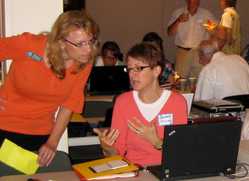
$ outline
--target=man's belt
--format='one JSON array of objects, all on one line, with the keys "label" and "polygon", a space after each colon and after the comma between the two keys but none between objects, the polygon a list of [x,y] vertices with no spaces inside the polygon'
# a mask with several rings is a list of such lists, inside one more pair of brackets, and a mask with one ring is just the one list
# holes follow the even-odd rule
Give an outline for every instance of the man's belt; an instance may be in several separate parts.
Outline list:
[{"label": "man's belt", "polygon": [[177,48],[178,48],[188,51],[192,49],[193,48],[184,48],[186,47],[177,46]]}]

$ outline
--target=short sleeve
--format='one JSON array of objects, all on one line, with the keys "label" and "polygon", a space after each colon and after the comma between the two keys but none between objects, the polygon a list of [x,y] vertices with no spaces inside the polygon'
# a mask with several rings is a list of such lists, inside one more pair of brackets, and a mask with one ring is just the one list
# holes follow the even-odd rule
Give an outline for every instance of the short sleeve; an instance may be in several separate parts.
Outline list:
[{"label": "short sleeve", "polygon": [[222,15],[222,16],[220,24],[224,27],[228,28],[232,28],[232,22],[233,24],[232,19],[232,15],[230,13],[226,12]]},{"label": "short sleeve", "polygon": [[7,60],[5,59],[10,59],[15,60],[17,55],[15,52],[19,52],[19,49],[21,49],[24,42],[26,42],[26,39],[32,35],[29,33],[25,33],[15,36],[0,38],[0,61]]},{"label": "short sleeve", "polygon": [[173,12],[172,16],[170,18],[167,26],[170,27],[168,26],[172,25],[172,23],[174,23],[179,16],[184,12],[184,8],[179,8],[181,9],[177,9],[177,10]]}]

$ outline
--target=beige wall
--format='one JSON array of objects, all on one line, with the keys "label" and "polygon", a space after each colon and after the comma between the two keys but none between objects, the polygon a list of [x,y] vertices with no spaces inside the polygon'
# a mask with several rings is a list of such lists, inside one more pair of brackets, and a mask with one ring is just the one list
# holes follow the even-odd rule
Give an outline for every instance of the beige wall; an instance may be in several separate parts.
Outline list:
[{"label": "beige wall", "polygon": [[22,32],[28,31],[29,32],[38,33],[42,31],[49,31],[53,23],[60,13],[63,12],[63,0],[20,0],[5,0],[5,16],[4,14],[5,22],[5,35],[8,36],[21,33]]},{"label": "beige wall", "polygon": [[[119,44],[121,49],[125,52],[135,43],[140,41],[145,33],[150,31],[154,31],[159,33],[163,37],[165,44],[165,49],[166,57],[172,61],[174,61],[175,48],[173,38],[167,37],[166,32],[166,27],[170,16],[175,9],[180,6],[186,1],[182,0],[127,0],[123,1],[119,0],[86,0],[86,8],[89,12],[94,18],[100,26],[101,34],[100,38],[102,42],[109,40],[116,40]],[[248,16],[246,14],[248,10],[249,4],[249,0],[238,0],[238,4],[237,8],[241,17],[242,31],[242,46],[249,42],[249,21],[246,20]],[[221,13],[219,7],[218,0],[201,0],[201,6],[202,6],[212,11],[219,20]]]},{"label": "beige wall", "polygon": [[163,10],[161,7],[164,0],[153,0],[153,4],[151,0],[127,0],[123,1],[119,0],[105,0],[101,1],[97,0],[87,0],[86,3],[86,8],[89,12],[94,18],[100,26],[101,34],[101,41],[103,42],[107,40],[115,40],[119,43],[122,50],[127,50],[130,46],[136,42],[140,41],[145,33],[149,31],[156,31],[161,34],[163,31],[163,24],[162,20],[163,16]]}]

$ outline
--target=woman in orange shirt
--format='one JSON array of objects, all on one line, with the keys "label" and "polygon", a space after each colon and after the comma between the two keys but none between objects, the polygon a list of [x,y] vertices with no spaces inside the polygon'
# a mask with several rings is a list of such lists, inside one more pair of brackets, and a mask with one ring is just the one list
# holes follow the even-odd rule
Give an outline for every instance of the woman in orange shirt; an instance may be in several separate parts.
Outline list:
[{"label": "woman in orange shirt", "polygon": [[[97,46],[98,26],[84,11],[67,11],[59,16],[52,28],[51,32],[46,35],[42,34],[36,35],[29,33],[24,33],[20,35],[4,38],[0,38],[0,62],[8,59],[12,59],[11,66],[7,77],[0,89],[0,146],[5,138],[6,138],[20,146],[29,150],[38,151],[38,159],[40,166],[48,166],[53,160],[58,143],[71,117],[72,112],[81,112],[83,107],[84,97],[83,92],[92,67],[92,63],[95,57]],[[56,111],[58,116],[55,117]]]}]

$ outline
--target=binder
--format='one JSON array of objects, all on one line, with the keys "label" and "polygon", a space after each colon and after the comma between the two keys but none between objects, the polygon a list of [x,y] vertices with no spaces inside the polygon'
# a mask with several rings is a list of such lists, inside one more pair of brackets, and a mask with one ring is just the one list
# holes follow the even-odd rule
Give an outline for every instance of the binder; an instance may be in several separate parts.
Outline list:
[{"label": "binder", "polygon": [[135,176],[135,172],[139,169],[136,165],[123,158],[122,156],[116,155],[114,156],[108,157],[101,159],[86,162],[82,163],[76,164],[72,166],[74,170],[79,176],[82,180],[92,180],[108,178],[127,177]]}]

